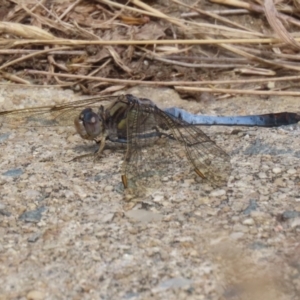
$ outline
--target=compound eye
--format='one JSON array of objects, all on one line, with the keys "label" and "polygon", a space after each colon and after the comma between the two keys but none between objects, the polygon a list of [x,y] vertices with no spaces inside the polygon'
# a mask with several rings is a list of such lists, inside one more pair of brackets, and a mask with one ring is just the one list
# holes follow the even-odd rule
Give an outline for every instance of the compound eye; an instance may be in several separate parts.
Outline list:
[{"label": "compound eye", "polygon": [[102,130],[102,120],[101,120],[99,115],[96,113],[90,108],[86,108],[81,112],[79,116],[79,120],[81,121],[84,128],[88,137],[93,139],[94,138],[98,137],[101,134]]}]

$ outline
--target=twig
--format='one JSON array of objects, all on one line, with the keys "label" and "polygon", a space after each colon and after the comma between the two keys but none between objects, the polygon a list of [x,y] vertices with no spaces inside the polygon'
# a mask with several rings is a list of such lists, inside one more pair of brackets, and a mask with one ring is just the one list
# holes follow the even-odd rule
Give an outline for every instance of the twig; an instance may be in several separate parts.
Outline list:
[{"label": "twig", "polygon": [[[226,80],[204,81],[151,81],[133,80],[117,79],[113,78],[95,77],[81,75],[67,74],[55,73],[50,75],[52,75],[70,78],[83,79],[89,79],[95,81],[99,81],[135,85],[139,84],[144,85],[170,86],[179,85],[192,85],[190,86],[196,85],[196,86],[208,84],[210,85],[229,84],[236,84],[240,83],[242,84],[253,83],[274,82],[285,81],[300,80],[300,75],[282,77],[266,78],[245,79],[241,80]],[[26,73],[31,74],[49,75],[51,73],[44,71],[30,70],[26,70]]]},{"label": "twig", "polygon": [[32,57],[39,56],[37,55],[45,54],[50,52],[54,49],[65,50],[70,49],[70,47],[58,47],[60,48],[47,49],[35,52],[36,53],[31,53],[27,55],[16,59],[0,66],[0,70],[2,70],[8,67],[9,66],[13,65],[22,61],[24,61]]},{"label": "twig", "polygon": [[0,75],[4,78],[8,80],[22,84],[29,85],[31,85],[30,81],[25,80],[21,78],[20,77],[7,72],[1,71],[0,70]]},{"label": "twig", "polygon": [[[38,53],[41,51],[39,50],[21,49],[10,49],[8,50],[4,49],[0,49],[0,54],[6,55],[25,54]],[[82,50],[75,50],[65,51],[55,50],[58,48],[51,48],[53,49],[49,49],[49,53],[53,54],[54,55],[78,55],[76,56],[86,55],[86,51]],[[57,49],[61,49],[63,48],[59,48]],[[69,49],[71,48],[69,47],[68,47]]]},{"label": "twig", "polygon": [[[91,41],[85,40],[56,39],[54,40],[32,39],[26,39],[22,40],[12,39],[0,40],[0,46],[7,46],[12,47],[28,45],[57,45],[76,46],[99,45],[160,45],[172,45],[176,44],[187,45],[203,45],[236,44],[276,44],[280,42],[280,40],[275,38],[257,38],[253,39],[189,39],[167,40],[100,40],[102,41],[96,40]],[[295,38],[296,41],[300,41],[300,38]]]},{"label": "twig", "polygon": [[[218,10],[206,11],[210,14],[225,15],[248,14],[249,14],[249,11],[245,9],[229,9],[227,10]],[[200,13],[196,12],[190,12],[186,13],[182,13],[181,16],[181,17],[185,18],[192,17],[196,17],[200,15]]]},{"label": "twig", "polygon": [[235,89],[231,89],[211,88],[191,87],[183,86],[174,86],[175,90],[182,92],[202,92],[215,93],[236,94],[258,95],[289,96],[300,96],[300,92],[296,91],[276,91],[256,90]]},{"label": "twig", "polygon": [[177,65],[190,68],[212,68],[225,69],[234,68],[243,67],[246,65],[242,64],[219,64],[221,63],[215,64],[208,64],[202,63],[204,64],[187,63],[169,59],[158,56],[153,53],[151,54],[137,53],[137,52],[134,54],[140,57],[146,57],[151,60],[161,61],[162,62],[173,65]]}]

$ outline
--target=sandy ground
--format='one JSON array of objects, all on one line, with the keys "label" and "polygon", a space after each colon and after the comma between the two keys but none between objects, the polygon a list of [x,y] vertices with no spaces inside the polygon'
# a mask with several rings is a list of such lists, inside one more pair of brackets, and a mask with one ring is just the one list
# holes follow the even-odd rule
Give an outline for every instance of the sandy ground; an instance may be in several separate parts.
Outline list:
[{"label": "sandy ground", "polygon": [[[204,185],[197,190],[191,181],[166,182],[162,188],[135,205],[126,202],[121,188],[120,171],[123,155],[121,151],[105,150],[105,157],[97,162],[87,158],[82,161],[70,161],[73,157],[94,151],[95,147],[92,143],[83,141],[75,135],[73,127],[59,128],[9,128],[4,123],[0,130],[0,299],[265,299],[300,299],[299,241],[300,211],[300,125],[294,125],[271,129],[261,128],[216,127],[203,129],[230,155],[233,170],[226,187],[215,189]],[[295,98],[236,97],[218,101],[191,102],[182,100],[172,89],[132,88],[128,92],[154,100],[161,107],[178,106],[194,113],[234,115],[287,111],[300,112],[299,100]],[[45,88],[9,88],[2,85],[0,89],[0,110],[14,109],[37,105],[51,105],[76,99],[72,92]]]}]

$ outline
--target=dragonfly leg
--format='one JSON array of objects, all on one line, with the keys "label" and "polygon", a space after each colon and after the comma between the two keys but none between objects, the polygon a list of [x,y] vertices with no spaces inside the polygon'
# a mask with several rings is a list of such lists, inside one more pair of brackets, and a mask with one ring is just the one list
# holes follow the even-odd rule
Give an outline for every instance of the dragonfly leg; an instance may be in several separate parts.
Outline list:
[{"label": "dragonfly leg", "polygon": [[198,169],[196,168],[194,169],[198,176],[204,179],[206,178],[205,175]]},{"label": "dragonfly leg", "polygon": [[106,135],[102,135],[101,139],[96,143],[100,143],[99,149],[98,149],[94,155],[94,160],[101,158],[103,154],[104,146],[105,148],[106,138],[107,138]]},{"label": "dragonfly leg", "polygon": [[84,155],[77,156],[70,160],[71,161],[77,161],[83,158],[93,156],[94,158],[94,160],[96,160],[102,157],[102,153],[105,146],[106,137],[107,136],[103,135],[100,140],[96,139],[94,139],[95,142],[100,145],[98,149],[98,150],[93,153],[84,154]]},{"label": "dragonfly leg", "polygon": [[[149,137],[152,136],[150,137],[154,137],[156,136],[160,138],[163,137],[163,136],[173,140],[177,140],[176,139],[173,134],[169,134],[161,131],[159,127],[158,126],[155,126],[151,128],[153,129],[157,132],[153,133],[150,133]],[[147,137],[145,134],[143,137]]]},{"label": "dragonfly leg", "polygon": [[121,178],[123,185],[125,189],[128,188],[128,183],[127,176],[126,175],[122,175]]}]

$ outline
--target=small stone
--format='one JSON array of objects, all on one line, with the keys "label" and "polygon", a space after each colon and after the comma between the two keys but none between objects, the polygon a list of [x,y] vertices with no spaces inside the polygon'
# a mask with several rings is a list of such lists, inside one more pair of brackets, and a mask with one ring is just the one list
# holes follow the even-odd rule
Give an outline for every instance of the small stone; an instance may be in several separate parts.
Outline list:
[{"label": "small stone", "polygon": [[123,299],[136,299],[140,298],[140,294],[135,292],[128,292],[124,295]]},{"label": "small stone", "polygon": [[105,187],[104,190],[106,192],[108,192],[113,191],[114,187],[110,185],[109,185]]},{"label": "small stone", "polygon": [[227,213],[232,209],[228,206],[226,206],[222,208],[221,211],[222,214]]},{"label": "small stone", "polygon": [[164,196],[162,195],[156,195],[153,197],[153,201],[156,202],[162,202],[164,200]]},{"label": "small stone", "polygon": [[20,168],[15,168],[17,169],[12,169],[7,171],[1,174],[4,176],[13,177],[18,177],[23,174],[23,170]]},{"label": "small stone", "polygon": [[222,189],[218,189],[220,190],[215,190],[210,193],[210,196],[213,197],[219,197],[225,195],[226,195],[226,191]]},{"label": "small stone", "polygon": [[197,203],[198,205],[207,204],[211,202],[209,197],[199,197],[197,201]]},{"label": "small stone", "polygon": [[300,218],[298,217],[296,218],[292,220],[291,220],[290,224],[291,228],[293,228],[300,227]]},{"label": "small stone", "polygon": [[7,140],[10,134],[7,133],[5,134],[0,135],[0,143],[6,140],[6,138]]},{"label": "small stone", "polygon": [[41,234],[42,233],[38,232],[33,234],[26,240],[29,242],[33,243],[37,241],[41,235]]},{"label": "small stone", "polygon": [[248,207],[242,212],[246,215],[250,215],[251,212],[256,210],[258,206],[255,200],[251,199],[250,199]]},{"label": "small stone", "polygon": [[104,223],[110,223],[113,219],[115,215],[114,213],[109,213],[107,214],[103,217],[101,221]]},{"label": "small stone", "polygon": [[238,223],[233,226],[233,231],[237,232],[241,232],[248,233],[249,229],[248,227]]},{"label": "small stone", "polygon": [[283,178],[276,178],[274,182],[274,185],[281,187],[286,187],[287,185],[287,184],[284,180]]},{"label": "small stone", "polygon": [[35,290],[33,290],[29,292],[26,297],[29,300],[41,300],[45,299],[45,294],[43,292]]},{"label": "small stone", "polygon": [[251,250],[252,249],[255,250],[260,250],[268,247],[267,246],[265,243],[264,243],[260,241],[256,241],[254,242],[250,245]]},{"label": "small stone", "polygon": [[218,213],[219,212],[215,209],[207,207],[205,210],[205,212],[207,215],[208,216],[216,216]]},{"label": "small stone", "polygon": [[300,212],[296,211],[284,211],[282,215],[282,219],[285,221],[289,219],[291,219],[295,218],[300,217]]},{"label": "small stone", "polygon": [[163,216],[162,214],[156,213],[150,211],[142,210],[144,209],[139,209],[137,210],[133,210],[125,212],[125,215],[129,218],[134,220],[135,221],[143,222],[144,223],[153,222],[153,221],[157,222],[162,220]]},{"label": "small stone", "polygon": [[42,214],[47,208],[44,206],[43,206],[31,211],[27,211],[20,215],[19,218],[19,219],[24,221],[33,223],[37,223],[41,220],[42,216]]},{"label": "small stone", "polygon": [[192,281],[188,279],[181,277],[177,277],[167,280],[164,281],[159,284],[158,287],[155,288],[151,291],[155,293],[165,291],[171,289],[181,288],[192,285]]},{"label": "small stone", "polygon": [[261,237],[265,238],[269,238],[269,232],[265,232],[267,231],[261,233]]},{"label": "small stone", "polygon": [[11,213],[6,209],[1,209],[0,207],[0,215],[7,216],[7,217],[11,216]]},{"label": "small stone", "polygon": [[267,177],[266,173],[260,172],[259,174],[258,172],[258,176],[261,180],[262,179],[268,178]]},{"label": "small stone", "polygon": [[288,172],[287,173],[291,175],[296,174],[297,171],[294,169],[290,169],[286,171]]},{"label": "small stone", "polygon": [[234,232],[230,234],[230,237],[233,239],[239,239],[243,237],[244,235],[244,233],[242,232]]},{"label": "small stone", "polygon": [[254,225],[255,222],[254,221],[252,218],[249,218],[245,219],[242,223],[243,225],[247,225],[250,226]]},{"label": "small stone", "polygon": [[252,211],[250,214],[251,218],[253,218],[255,222],[262,223],[264,223],[262,222],[269,218],[269,215],[263,212],[259,211]]},{"label": "small stone", "polygon": [[282,172],[282,169],[278,167],[276,167],[272,169],[272,171],[274,174],[278,174]]}]

